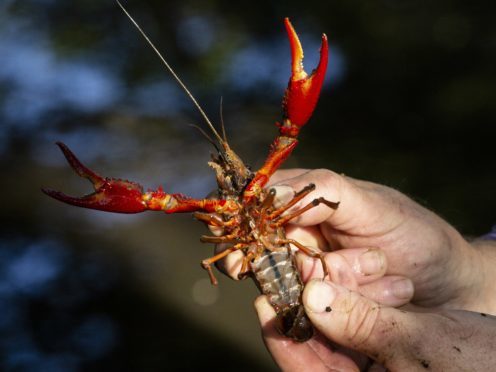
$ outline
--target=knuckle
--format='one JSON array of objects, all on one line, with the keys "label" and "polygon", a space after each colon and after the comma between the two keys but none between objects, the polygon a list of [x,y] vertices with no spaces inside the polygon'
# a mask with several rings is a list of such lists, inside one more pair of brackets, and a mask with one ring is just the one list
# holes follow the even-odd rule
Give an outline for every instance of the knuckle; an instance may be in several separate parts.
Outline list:
[{"label": "knuckle", "polygon": [[340,186],[343,180],[343,176],[331,170],[322,168],[320,169],[316,169],[307,173],[309,179],[315,180],[317,184],[320,184],[326,188],[331,187],[336,189],[336,186]]},{"label": "knuckle", "polygon": [[325,260],[330,272],[330,277],[333,282],[351,290],[357,290],[357,283],[352,269],[344,257],[337,253],[326,253],[325,256]]},{"label": "knuckle", "polygon": [[313,178],[319,182],[325,189],[329,189],[342,190],[344,181],[346,183],[345,177],[333,171],[326,169],[317,169],[310,172]]},{"label": "knuckle", "polygon": [[317,178],[320,178],[324,180],[332,180],[338,178],[342,177],[341,176],[335,172],[331,170],[323,168],[318,168],[320,169],[314,169],[308,173],[317,176]]},{"label": "knuckle", "polygon": [[348,339],[349,342],[352,347],[358,347],[364,344],[367,344],[373,335],[378,323],[380,322],[380,316],[381,308],[380,306],[369,301],[361,296],[353,296],[356,298],[350,299],[350,303],[347,320],[345,324],[344,333]]}]

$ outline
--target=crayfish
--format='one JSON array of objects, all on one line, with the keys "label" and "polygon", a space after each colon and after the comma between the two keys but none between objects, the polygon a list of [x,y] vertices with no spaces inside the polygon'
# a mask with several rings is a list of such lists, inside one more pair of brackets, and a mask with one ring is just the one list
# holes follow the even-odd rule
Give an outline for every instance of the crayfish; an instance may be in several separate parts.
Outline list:
[{"label": "crayfish", "polygon": [[218,133],[194,98],[139,26],[120,4],[124,11],[159,56],[203,116],[215,137],[214,145],[217,153],[209,163],[216,176],[218,187],[217,199],[195,199],[179,194],[168,194],[160,187],[154,191],[146,191],[137,183],[124,180],[102,177],[82,164],[65,144],[57,143],[70,165],[79,176],[86,178],[93,184],[94,192],[82,197],[72,197],[57,191],[42,189],[46,194],[58,200],[76,206],[116,213],[137,213],[149,210],[171,213],[193,212],[195,218],[211,226],[222,228],[222,236],[202,236],[200,241],[217,244],[224,243],[229,247],[217,255],[201,261],[213,285],[218,284],[210,266],[235,251],[241,250],[244,254],[239,277],[252,276],[263,293],[267,295],[277,314],[276,326],[281,333],[300,342],[307,340],[313,335],[313,328],[305,313],[301,300],[303,285],[295,264],[294,252],[291,246],[310,256],[321,259],[325,275],[329,274],[321,254],[293,240],[286,238],[284,227],[291,219],[320,204],[336,209],[339,203],[331,202],[322,198],[317,198],[299,210],[292,211],[292,207],[316,188],[312,184],[295,193],[291,201],[282,207],[274,208],[275,191],[264,188],[271,176],[289,156],[297,145],[299,131],[307,122],[314,111],[323,83],[328,62],[328,44],[326,34],[322,35],[320,58],[317,68],[309,75],[303,68],[303,50],[297,35],[288,19],[284,21],[290,44],[291,54],[291,75],[283,101],[283,123],[276,123],[280,133],[272,143],[270,152],[263,166],[256,172],[251,171],[229,146],[225,136]]}]

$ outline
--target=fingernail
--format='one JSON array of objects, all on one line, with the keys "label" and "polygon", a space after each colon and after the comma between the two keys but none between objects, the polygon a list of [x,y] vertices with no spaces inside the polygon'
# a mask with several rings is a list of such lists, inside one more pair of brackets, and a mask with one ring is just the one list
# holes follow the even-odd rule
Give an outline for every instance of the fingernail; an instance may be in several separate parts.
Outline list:
[{"label": "fingernail", "polygon": [[384,255],[379,249],[370,249],[366,251],[366,252],[359,256],[358,260],[359,264],[359,271],[364,275],[371,275],[379,273],[383,270],[385,266],[385,262]]},{"label": "fingernail", "polygon": [[274,186],[272,187],[276,192],[274,203],[275,208],[279,208],[283,206],[289,202],[294,196],[294,191],[292,187],[285,185],[277,185],[279,186]]},{"label": "fingernail", "polygon": [[410,299],[413,295],[414,290],[413,283],[408,279],[399,279],[391,283],[391,289],[392,293],[396,298],[401,299]]},{"label": "fingernail", "polygon": [[316,279],[307,284],[306,306],[308,310],[314,313],[318,313],[329,312],[332,308],[332,304],[336,296],[335,290],[330,284],[319,279]]}]

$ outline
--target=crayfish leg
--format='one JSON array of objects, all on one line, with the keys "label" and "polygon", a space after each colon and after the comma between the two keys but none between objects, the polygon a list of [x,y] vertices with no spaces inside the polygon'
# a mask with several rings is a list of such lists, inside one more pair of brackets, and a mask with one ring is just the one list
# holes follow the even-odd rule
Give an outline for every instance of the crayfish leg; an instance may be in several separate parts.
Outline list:
[{"label": "crayfish leg", "polygon": [[313,191],[315,190],[315,184],[311,183],[303,188],[303,189],[295,193],[292,199],[285,205],[277,209],[271,213],[269,217],[273,220],[274,219],[279,216],[293,206],[307,195]]},{"label": "crayfish leg", "polygon": [[226,243],[239,243],[239,234],[235,233],[232,234],[220,236],[215,236],[205,235],[201,236],[200,241],[204,243],[213,243],[217,244]]},{"label": "crayfish leg", "polygon": [[225,223],[224,222],[217,214],[198,212],[193,212],[193,217],[200,221],[205,222],[207,225],[212,226],[219,227],[223,227]]},{"label": "crayfish leg", "polygon": [[239,280],[241,280],[246,279],[251,271],[249,268],[249,264],[252,259],[256,256],[256,253],[252,251],[247,254],[243,257],[242,265],[240,271],[237,276]]},{"label": "crayfish leg", "polygon": [[270,225],[275,228],[282,226],[291,220],[301,215],[307,211],[321,204],[323,204],[334,210],[338,208],[340,202],[333,202],[329,201],[322,197],[320,197],[315,199],[309,203],[304,207],[294,212],[282,217]]},{"label": "crayfish leg", "polygon": [[230,218],[230,219],[226,221],[222,220],[220,216],[216,213],[212,213],[194,212],[193,215],[194,218],[205,223],[210,226],[219,227],[231,227],[239,225],[239,219],[237,218]]},{"label": "crayfish leg", "polygon": [[218,282],[213,273],[211,265],[216,262],[224,258],[231,253],[235,251],[246,247],[248,245],[243,243],[239,243],[227,249],[212,257],[202,260],[201,265],[205,270],[207,270],[211,283],[216,286]]},{"label": "crayfish leg", "polygon": [[323,279],[325,279],[325,277],[329,275],[329,271],[328,269],[322,253],[320,252],[315,251],[310,248],[305,246],[299,242],[293,239],[278,239],[275,243],[282,244],[292,244],[305,254],[313,258],[318,258],[320,261],[322,265],[323,271]]}]

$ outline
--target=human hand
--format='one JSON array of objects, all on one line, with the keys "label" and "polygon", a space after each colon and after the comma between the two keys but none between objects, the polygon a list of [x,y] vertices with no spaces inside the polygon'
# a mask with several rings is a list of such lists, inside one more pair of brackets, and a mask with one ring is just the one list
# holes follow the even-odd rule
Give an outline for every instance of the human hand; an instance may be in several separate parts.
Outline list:
[{"label": "human hand", "polygon": [[303,301],[307,314],[318,332],[315,337],[304,343],[296,343],[278,334],[273,325],[275,313],[265,296],[260,296],[255,303],[261,324],[265,343],[279,367],[286,371],[384,371],[384,367],[392,371],[422,371],[426,370],[441,371],[489,371],[496,365],[496,338],[496,317],[480,313],[457,310],[425,312],[410,312],[389,307],[384,307],[344,287],[327,280],[315,279],[308,283],[303,294]]},{"label": "human hand", "polygon": [[[394,189],[368,182],[352,179],[327,170],[311,170],[294,169],[278,171],[270,181],[275,186],[280,204],[289,201],[294,193],[310,183],[316,184],[316,190],[294,206],[293,211],[309,203],[314,198],[322,196],[331,201],[340,201],[340,206],[336,211],[321,205],[312,209],[291,221],[291,227],[287,229],[287,236],[305,245],[318,248],[325,251],[331,247],[335,254],[346,256],[349,251],[379,248],[386,256],[387,267],[383,279],[371,281],[358,287],[359,292],[383,304],[394,305],[392,300],[398,276],[411,278],[416,289],[412,302],[420,306],[470,310],[496,314],[496,299],[490,284],[495,282],[492,268],[496,262],[495,249],[489,250],[475,249],[447,222]],[[299,267],[311,265],[314,269],[313,276],[317,277],[322,268],[312,260],[299,255]],[[408,294],[408,282],[401,281],[398,288]]]},{"label": "human hand", "polygon": [[[311,183],[317,184],[316,191],[293,208],[301,208],[313,198],[322,196],[331,201],[341,201],[340,207],[335,211],[320,207],[312,209],[299,217],[287,231],[288,237],[325,251],[331,247],[337,251],[324,255],[334,283],[328,283],[346,295],[336,297],[337,303],[330,301],[331,313],[315,311],[309,304],[309,295],[316,290],[315,299],[324,298],[317,288],[321,280],[308,284],[303,299],[308,315],[321,334],[303,344],[297,344],[278,335],[271,323],[275,314],[263,295],[255,303],[263,327],[264,339],[276,362],[284,369],[297,369],[369,370],[370,364],[362,352],[392,369],[451,369],[454,360],[460,363],[460,369],[484,369],[479,363],[495,363],[475,352],[482,344],[485,352],[494,350],[494,341],[487,341],[496,326],[492,318],[489,325],[483,316],[461,311],[431,313],[427,314],[409,313],[386,307],[379,311],[379,305],[349,290],[357,291],[386,305],[393,289],[392,275],[406,275],[412,278],[416,286],[415,302],[424,306],[452,308],[493,309],[486,275],[495,250],[471,247],[449,224],[400,193],[387,187],[347,178],[325,170],[309,171],[292,170],[278,172],[273,179],[281,205],[290,200],[294,192]],[[380,247],[387,257],[386,275],[373,277],[369,283],[357,285],[357,272],[350,271],[350,266],[331,263],[346,261],[355,269],[353,262],[360,257],[352,253],[361,249],[368,250],[374,247]],[[300,254],[299,263],[303,279],[322,278],[321,265]],[[458,336],[463,342],[459,346],[450,344]],[[477,333],[465,344],[467,334]],[[478,335],[479,328],[491,331]],[[423,340],[424,336],[433,340],[432,344]],[[375,364],[371,369],[380,370],[380,364]],[[438,344],[444,353],[440,359]],[[490,259],[483,263],[483,257]],[[348,257],[340,260],[336,257]]]},{"label": "human hand", "polygon": [[[336,257],[331,261],[342,267],[342,256],[346,259],[348,266],[353,269],[360,293],[384,305],[398,306],[408,302],[413,295],[413,287],[408,278],[414,282],[415,292],[412,302],[420,306],[470,310],[496,314],[496,298],[493,294],[492,285],[496,280],[493,268],[496,263],[496,249],[480,243],[470,244],[449,224],[396,190],[383,186],[342,176],[327,170],[311,170],[294,169],[278,171],[271,177],[271,183],[276,190],[276,201],[281,205],[287,203],[296,192],[312,182],[317,188],[289,211],[301,208],[314,198],[322,196],[331,201],[340,201],[337,211],[321,205],[306,212],[287,225],[287,236],[307,246],[324,251],[332,249]],[[221,265],[228,274],[236,278],[241,264],[242,252],[233,252]],[[314,276],[322,275],[321,267],[314,259],[298,254],[297,261],[300,271],[309,266],[314,268]],[[329,268],[332,274],[337,268],[331,263]],[[368,258],[361,256],[363,252],[368,252]]]}]

